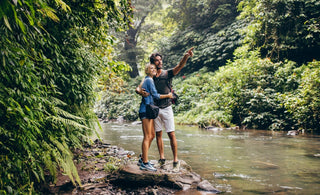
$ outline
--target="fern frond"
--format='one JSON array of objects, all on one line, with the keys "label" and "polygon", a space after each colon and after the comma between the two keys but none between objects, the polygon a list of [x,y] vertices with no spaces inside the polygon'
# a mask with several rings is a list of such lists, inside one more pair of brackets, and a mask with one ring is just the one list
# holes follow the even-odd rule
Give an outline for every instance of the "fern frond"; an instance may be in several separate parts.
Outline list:
[{"label": "fern frond", "polygon": [[84,118],[74,115],[58,107],[54,107],[54,111],[60,116],[66,117],[70,119],[77,120],[85,120]]},{"label": "fern frond", "polygon": [[99,139],[101,137],[97,131],[98,128],[101,132],[102,130],[102,128],[97,116],[91,108],[84,106],[85,107],[81,106],[81,107],[76,106],[75,109],[78,115],[81,117],[86,119],[86,126],[90,128],[92,131],[93,132],[88,132],[88,134],[92,135],[93,133],[96,134],[96,135]]},{"label": "fern frond", "polygon": [[73,161],[73,155],[68,146],[65,142],[62,142],[62,143],[57,140],[56,140],[50,136],[49,138],[52,143],[57,147],[57,150],[53,151],[53,155],[56,159],[59,165],[64,171],[68,176],[74,185],[76,181],[81,187],[81,181],[76,167]]},{"label": "fern frond", "polygon": [[64,106],[68,106],[66,105],[68,104],[63,101],[55,97],[50,97],[50,101],[55,105]]},{"label": "fern frond", "polygon": [[51,122],[59,125],[60,124],[66,126],[71,126],[77,129],[81,128],[89,130],[93,130],[92,129],[73,120],[55,116],[50,116],[45,119],[51,121]]},{"label": "fern frond", "polygon": [[58,6],[62,6],[60,7],[65,11],[71,11],[71,9],[64,1],[60,0],[55,0],[55,1]]},{"label": "fern frond", "polygon": [[56,14],[55,15],[56,11],[54,9],[48,6],[46,6],[42,7],[43,8],[36,10],[38,11],[45,16],[49,17],[51,19],[56,22],[59,22],[60,20]]},{"label": "fern frond", "polygon": [[54,160],[53,161],[51,154],[52,156],[52,151],[54,150],[47,142],[43,141],[42,144],[42,146],[44,150],[44,152],[42,156],[43,161],[46,167],[49,171],[51,175],[52,175],[54,179],[54,184],[56,181],[57,169],[57,165]]}]

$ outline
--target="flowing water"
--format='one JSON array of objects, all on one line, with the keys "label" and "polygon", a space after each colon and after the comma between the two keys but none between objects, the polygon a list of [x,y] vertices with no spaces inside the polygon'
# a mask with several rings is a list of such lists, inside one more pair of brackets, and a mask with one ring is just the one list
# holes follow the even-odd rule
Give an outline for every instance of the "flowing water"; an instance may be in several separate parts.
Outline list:
[{"label": "flowing water", "polygon": [[[178,157],[188,163],[194,171],[212,183],[216,189],[226,193],[237,194],[320,194],[320,135],[309,135],[287,136],[285,132],[276,132],[256,130],[232,130],[226,129],[202,130],[197,127],[181,126],[176,126],[176,133],[178,144]],[[127,150],[134,151],[136,155],[140,154],[141,149],[142,135],[141,125],[135,125],[128,123],[102,123],[103,132],[101,133],[101,137],[105,142],[122,147]],[[165,154],[167,159],[172,160],[172,154],[169,142],[168,136],[164,133]],[[154,139],[149,152],[149,159],[158,159],[159,157],[155,140]]]}]

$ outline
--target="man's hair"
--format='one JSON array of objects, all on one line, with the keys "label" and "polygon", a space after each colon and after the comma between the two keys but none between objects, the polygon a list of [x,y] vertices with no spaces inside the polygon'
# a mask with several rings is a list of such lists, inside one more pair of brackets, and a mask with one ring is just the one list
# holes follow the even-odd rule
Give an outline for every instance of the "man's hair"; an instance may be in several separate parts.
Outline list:
[{"label": "man's hair", "polygon": [[150,59],[150,63],[153,64],[154,64],[157,56],[160,56],[162,60],[162,55],[159,53],[153,53],[152,55],[151,53]]}]

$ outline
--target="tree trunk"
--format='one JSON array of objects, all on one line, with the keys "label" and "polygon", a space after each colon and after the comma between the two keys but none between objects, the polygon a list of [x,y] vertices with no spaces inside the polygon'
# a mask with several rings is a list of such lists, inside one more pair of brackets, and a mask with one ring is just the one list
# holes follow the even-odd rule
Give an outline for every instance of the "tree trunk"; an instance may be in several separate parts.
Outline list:
[{"label": "tree trunk", "polygon": [[129,73],[131,78],[136,78],[134,77],[138,76],[137,59],[136,47],[137,43],[136,40],[136,36],[138,29],[136,29],[130,26],[128,31],[127,32],[125,43],[126,61],[131,67],[132,69]]},{"label": "tree trunk", "polygon": [[142,24],[144,21],[146,17],[145,15],[141,20],[136,28],[131,26],[129,26],[129,30],[127,32],[125,43],[125,61],[130,65],[132,69],[129,73],[130,77],[133,78],[134,78],[139,75],[137,64],[137,48],[136,48],[138,36],[140,34],[138,34]]}]

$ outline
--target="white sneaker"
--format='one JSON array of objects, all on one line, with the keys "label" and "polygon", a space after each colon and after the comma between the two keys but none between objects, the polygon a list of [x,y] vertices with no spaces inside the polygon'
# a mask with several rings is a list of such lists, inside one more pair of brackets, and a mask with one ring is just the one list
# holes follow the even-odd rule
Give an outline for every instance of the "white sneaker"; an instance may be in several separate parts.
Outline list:
[{"label": "white sneaker", "polygon": [[179,172],[180,168],[180,161],[176,161],[178,162],[173,162],[173,172],[175,172],[175,173]]}]

